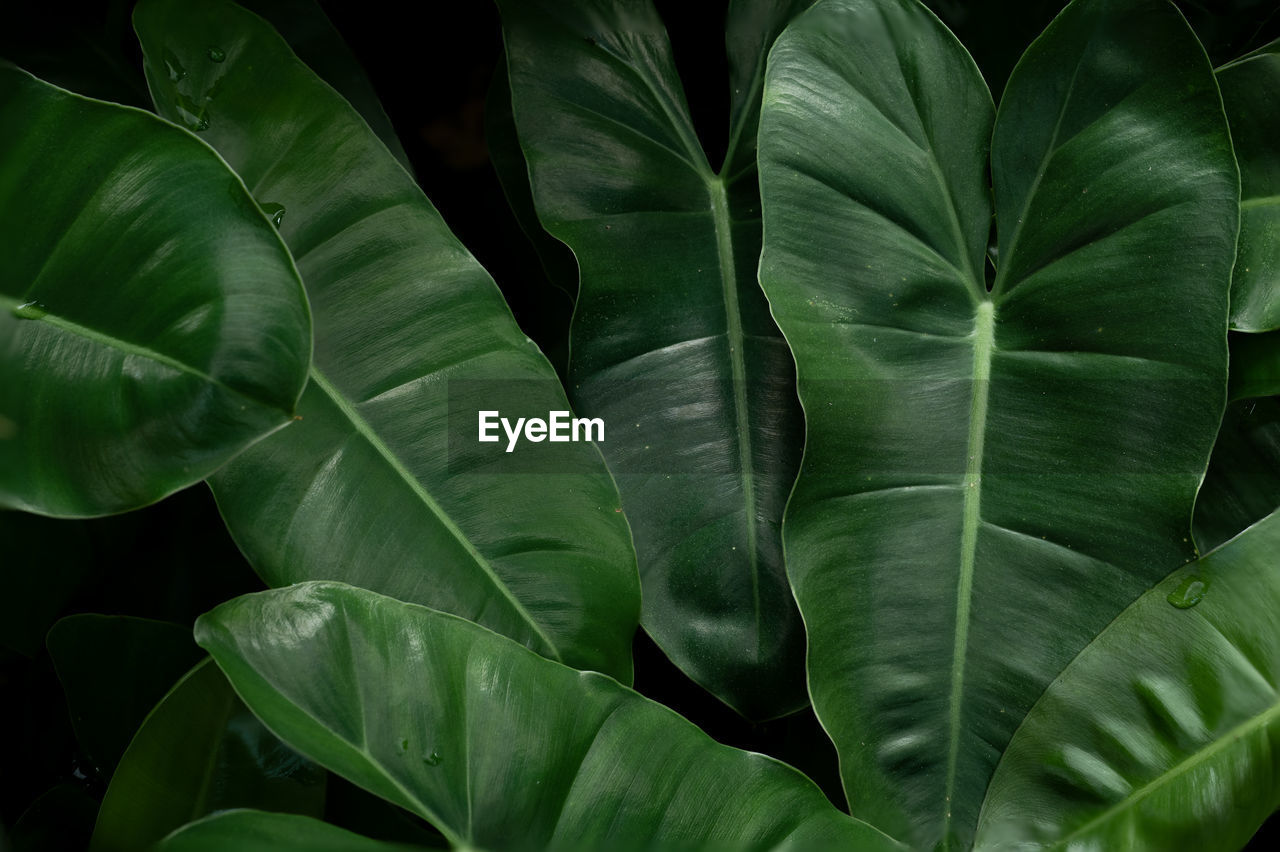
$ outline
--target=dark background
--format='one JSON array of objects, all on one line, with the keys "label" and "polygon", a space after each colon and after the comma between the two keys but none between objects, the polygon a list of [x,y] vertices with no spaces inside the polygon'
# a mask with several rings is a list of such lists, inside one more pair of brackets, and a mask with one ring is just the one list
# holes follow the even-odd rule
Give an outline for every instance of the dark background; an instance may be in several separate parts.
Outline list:
[{"label": "dark background", "polygon": [[[83,843],[109,777],[77,747],[64,697],[42,637],[58,616],[79,612],[131,614],[189,625],[198,614],[229,598],[262,587],[224,530],[206,486],[198,485],[155,506],[129,515],[90,521],[58,521],[0,512],[0,827],[11,830],[45,791],[56,790],[29,813],[17,835],[36,836],[31,829],[56,832],[59,845]],[[499,283],[525,330],[550,350],[564,306],[546,280],[537,256],[509,210],[485,146],[485,100],[502,47],[496,9],[484,0],[410,2],[390,0],[322,0],[321,4],[367,72],[415,168],[420,184],[455,232]],[[85,94],[149,108],[140,55],[129,24],[130,2],[8,2],[0,2],[0,55],[44,78]],[[722,742],[775,755],[809,773],[838,805],[842,800],[834,752],[809,712],[763,725],[749,724],[687,680],[642,633],[636,640],[636,688],[688,716]],[[666,22],[696,125],[713,164],[720,162],[727,142],[728,86],[723,44],[723,0],[656,0]],[[1053,0],[930,0],[930,4],[973,53],[997,98],[1019,54],[1062,6]],[[1273,0],[1183,0],[1179,4],[1217,65],[1280,36],[1280,4]],[[335,783],[330,819],[369,832],[341,803],[357,795]],[[1276,848],[1280,824],[1274,817],[1249,847],[1256,850]],[[122,666],[147,664],[138,659],[119,661]]]}]

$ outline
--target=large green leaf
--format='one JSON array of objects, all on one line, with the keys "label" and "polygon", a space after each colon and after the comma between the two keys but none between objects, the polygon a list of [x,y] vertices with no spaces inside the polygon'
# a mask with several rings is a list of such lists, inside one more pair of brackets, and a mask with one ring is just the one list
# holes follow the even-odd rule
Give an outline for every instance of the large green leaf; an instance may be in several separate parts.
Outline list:
[{"label": "large green leaf", "polygon": [[984,803],[976,841],[979,849],[1237,850],[1280,804],[1280,532],[1280,515],[1275,513],[1193,564],[1183,567],[1134,602],[1063,671],[1028,715],[1004,754]]},{"label": "large green leaf", "polygon": [[638,614],[638,584],[626,521],[619,513],[618,494],[595,447],[584,443],[525,445],[555,453],[528,471],[499,445],[476,443],[478,409],[524,416],[569,408],[554,372],[533,343],[520,332],[494,283],[450,232],[417,186],[347,103],[306,68],[264,21],[228,2],[184,3],[173,0],[146,0],[134,12],[153,95],[162,114],[194,124],[237,170],[256,197],[279,208],[281,232],[294,254],[311,299],[316,322],[316,357],[298,426],[241,456],[211,480],[220,508],[237,542],[270,585],[315,578],[336,578],[464,615],[571,664],[630,677],[630,642]]},{"label": "large green leaf", "polygon": [[803,628],[785,578],[779,528],[803,441],[791,358],[756,281],[760,220],[754,151],[759,86],[768,45],[801,2],[754,0],[731,5],[728,42],[734,92],[730,151],[719,173],[710,165],[693,128],[664,26],[648,0],[623,4],[601,0],[500,0],[516,126],[526,156],[538,215],[547,230],[574,250],[581,275],[571,330],[569,392],[579,412],[602,417],[613,429],[602,448],[618,481],[635,539],[644,590],[642,624],[679,667],[741,713],[758,718],[779,715],[804,705]]},{"label": "large green leaf", "polygon": [[307,583],[229,601],[197,621],[196,633],[254,712],[291,745],[339,774],[425,818],[442,831],[456,848],[499,850],[889,849],[897,846],[870,827],[835,810],[815,786],[796,771],[772,759],[719,745],[678,715],[600,674],[571,670],[463,619],[336,583]]},{"label": "large green leaf", "polygon": [[304,816],[240,809],[222,812],[191,823],[174,832],[153,847],[154,852],[279,852],[283,850],[298,850],[302,852],[409,852],[423,847],[388,843],[369,839],[329,824]]},{"label": "large green leaf", "polygon": [[120,762],[101,805],[90,848],[91,852],[135,852],[146,848],[180,826],[219,810],[237,807],[255,807],[319,816],[323,807],[325,773],[274,738],[242,704],[218,668],[207,659],[176,684],[145,720]]},{"label": "large green leaf", "polygon": [[1276,93],[1280,86],[1280,42],[1273,43],[1220,69],[1217,74],[1230,126],[1241,175],[1241,214],[1239,249],[1232,289],[1232,327],[1246,331],[1280,330],[1280,110],[1276,109]]},{"label": "large green leaf", "polygon": [[67,705],[80,747],[103,775],[109,777],[149,711],[203,656],[192,640],[189,628],[168,622],[123,616],[80,614],[61,619],[48,633],[47,646],[67,699]]},{"label": "large green leaf", "polygon": [[0,69],[0,215],[5,250],[0,255],[0,505],[61,516],[89,516],[137,508],[199,480],[262,435],[288,422],[306,378],[311,332],[307,306],[289,254],[236,175],[201,141],[143,111],[90,100],[50,86],[9,65]]},{"label": "large green leaf", "polygon": [[1218,434],[1204,482],[1197,496],[1194,521],[1195,541],[1201,552],[1208,552],[1268,515],[1280,508],[1280,400],[1265,398],[1240,400],[1229,405]]},{"label": "large green leaf", "polygon": [[[791,24],[771,53],[761,124],[761,181],[765,218],[761,281],[796,357],[809,441],[784,528],[788,569],[809,633],[808,667],[814,708],[839,749],[846,792],[856,815],[921,846],[963,847],[971,837],[981,795],[1002,748],[1045,685],[1129,602],[1194,553],[1187,527],[1225,399],[1227,302],[1238,215],[1238,183],[1226,124],[1208,60],[1177,11],[1161,0],[1077,0],[1027,52],[1010,79],[994,128],[991,98],[970,58],[932,14],[911,0],[825,0]],[[990,138],[999,265],[989,290],[983,273],[992,206],[985,174]]]}]

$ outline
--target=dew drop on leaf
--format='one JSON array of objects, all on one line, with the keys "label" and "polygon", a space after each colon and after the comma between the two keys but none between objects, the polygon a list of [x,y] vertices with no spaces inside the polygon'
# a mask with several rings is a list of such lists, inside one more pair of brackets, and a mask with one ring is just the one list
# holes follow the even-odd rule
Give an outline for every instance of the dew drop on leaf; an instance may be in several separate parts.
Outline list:
[{"label": "dew drop on leaf", "polygon": [[286,211],[284,206],[276,203],[266,202],[260,205],[264,213],[266,213],[274,225],[278,228],[281,224]]},{"label": "dew drop on leaf", "polygon": [[29,301],[18,305],[12,309],[12,314],[15,318],[24,319],[32,319],[36,320],[44,318],[47,314],[45,308],[36,301]]},{"label": "dew drop on leaf", "polygon": [[1189,574],[1179,584],[1167,597],[1168,602],[1175,607],[1181,609],[1189,609],[1199,603],[1203,598],[1208,586],[1208,581],[1199,575]]},{"label": "dew drop on leaf", "polygon": [[425,756],[423,759],[426,764],[433,767],[439,765],[442,759],[441,756],[437,750],[432,750],[429,755]]},{"label": "dew drop on leaf", "polygon": [[207,54],[209,60],[215,63],[220,63],[224,61],[226,57],[225,52],[220,48],[215,46],[208,49]]}]

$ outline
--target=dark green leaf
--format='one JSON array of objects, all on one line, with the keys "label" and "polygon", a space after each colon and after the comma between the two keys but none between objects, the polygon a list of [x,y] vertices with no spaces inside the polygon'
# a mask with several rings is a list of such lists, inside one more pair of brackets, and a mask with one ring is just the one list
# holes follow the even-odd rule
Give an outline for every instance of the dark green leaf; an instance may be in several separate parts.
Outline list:
[{"label": "dark green leaf", "polygon": [[1194,524],[1195,540],[1201,552],[1208,552],[1268,515],[1280,508],[1280,400],[1266,398],[1236,401],[1228,407],[1215,444],[1209,467],[1197,498]]},{"label": "dark green leaf", "polygon": [[1232,328],[1248,331],[1280,330],[1280,109],[1276,109],[1276,93],[1280,88],[1280,42],[1276,42],[1219,70],[1217,74],[1230,126],[1241,175],[1241,217],[1238,254],[1233,278],[1232,297]]},{"label": "dark green leaf", "polygon": [[51,628],[47,641],[49,652],[67,697],[67,704],[80,746],[105,777],[109,777],[149,711],[203,655],[193,642],[189,629],[171,623],[124,616],[85,614],[64,618]]},{"label": "dark green leaf", "polygon": [[295,269],[283,245],[236,175],[198,139],[142,111],[93,101],[50,86],[13,67],[0,66],[0,195],[0,230],[7,244],[0,265],[0,505],[53,515],[88,516],[137,508],[199,480],[262,435],[287,423],[303,386],[310,353],[310,319]]},{"label": "dark green leaf", "polygon": [[91,852],[138,852],[182,825],[216,811],[236,807],[254,807],[318,816],[323,808],[324,772],[274,738],[241,703],[217,667],[207,659],[176,684],[146,719],[121,760],[101,805],[90,848]]},{"label": "dark green leaf", "polygon": [[297,850],[301,852],[408,852],[422,847],[375,841],[308,817],[241,809],[222,812],[189,824],[169,835],[153,847],[154,852],[276,852],[280,850]]},{"label": "dark green leaf", "polygon": [[505,638],[459,618],[336,583],[309,583],[243,597],[216,608],[197,622],[197,640],[212,653],[254,712],[291,745],[339,774],[429,820],[457,847],[492,850],[614,850],[891,849],[896,845],[872,829],[834,809],[816,787],[796,771],[769,758],[721,746],[673,712],[596,673],[575,671],[540,657]]},{"label": "dark green leaf", "polygon": [[315,0],[243,0],[242,5],[267,20],[289,44],[294,53],[313,71],[347,100],[352,105],[400,164],[412,175],[412,167],[395,131],[372,85],[360,64]]},{"label": "dark green leaf", "polygon": [[1225,545],[1177,571],[1134,602],[1066,668],[1029,713],[1009,746],[991,783],[978,828],[977,849],[1012,849],[1237,850],[1280,804],[1280,577],[1275,556],[1280,552],[1280,516],[1268,517]]},{"label": "dark green leaf", "polygon": [[1230,377],[1229,390],[1231,400],[1237,400],[1265,396],[1280,395],[1280,331],[1259,334],[1233,332],[1228,335],[1230,350]]},{"label": "dark green leaf", "polygon": [[[431,204],[349,105],[312,74],[263,21],[228,2],[189,4],[172,0],[144,0],[134,13],[153,93],[162,114],[194,124],[244,178],[254,196],[281,209],[281,231],[298,261],[316,317],[316,355],[298,426],[241,456],[210,481],[234,537],[269,585],[313,578],[337,578],[470,617],[567,663],[630,677],[630,643],[638,613],[638,586],[626,522],[619,513],[617,492],[595,447],[581,443],[542,445],[555,452],[554,474],[515,471],[501,445],[476,443],[477,410],[505,408],[504,417],[569,408],[551,366],[515,323],[491,279],[451,234]],[[217,45],[223,61],[210,61],[209,45]]]},{"label": "dark green leaf", "polygon": [[715,172],[695,134],[664,26],[648,0],[625,4],[587,0],[500,0],[516,125],[529,167],[535,204],[544,228],[574,250],[581,278],[571,330],[570,392],[576,408],[613,426],[602,448],[619,484],[635,538],[644,589],[642,623],[671,659],[694,679],[746,716],[764,719],[791,711],[807,702],[802,675],[803,628],[785,578],[780,541],[781,518],[802,447],[802,425],[794,391],[794,366],[755,278],[761,225],[754,154],[757,93],[766,49],[799,2],[735,2],[728,31],[735,104],[726,167]]},{"label": "dark green leaf", "polygon": [[59,784],[38,797],[14,824],[10,844],[6,845],[2,826],[0,826],[0,848],[10,852],[49,852],[53,850],[75,850],[85,848],[91,835],[99,804],[87,791],[72,784]]},{"label": "dark green leaf", "polygon": [[[982,793],[1005,743],[1043,688],[1122,608],[1193,553],[1187,524],[1224,404],[1228,291],[1238,215],[1238,183],[1225,120],[1208,60],[1178,12],[1162,0],[1078,0],[1059,16],[1013,71],[996,121],[986,87],[966,52],[928,11],[909,0],[824,0],[790,26],[771,53],[761,124],[761,182],[766,222],[760,280],[796,356],[808,430],[805,460],[785,521],[788,568],[809,633],[808,667],[814,707],[840,752],[845,788],[855,814],[921,847],[964,848],[971,838]],[[990,291],[983,274],[992,204],[985,174],[989,139],[1000,262]]]}]

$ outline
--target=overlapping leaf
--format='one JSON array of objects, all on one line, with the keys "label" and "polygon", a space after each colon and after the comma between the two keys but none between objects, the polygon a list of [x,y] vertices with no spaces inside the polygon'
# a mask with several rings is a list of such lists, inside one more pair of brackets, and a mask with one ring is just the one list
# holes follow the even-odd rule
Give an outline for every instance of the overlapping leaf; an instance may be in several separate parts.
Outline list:
[{"label": "overlapping leaf", "polygon": [[142,111],[93,101],[48,85],[9,65],[0,67],[0,223],[5,249],[0,255],[0,505],[49,515],[90,516],[138,508],[203,478],[240,450],[289,421],[306,378],[311,343],[308,310],[293,264],[281,241],[235,174],[202,142]]},{"label": "overlapping leaf", "polygon": [[[785,521],[788,568],[809,632],[809,674],[815,709],[840,750],[845,787],[855,814],[916,845],[958,849],[969,844],[983,791],[1004,745],[1044,687],[1124,606],[1193,553],[1187,522],[1225,401],[1227,301],[1238,219],[1238,177],[1212,69],[1184,20],[1163,0],[1076,0],[1031,47],[1013,72],[996,119],[986,87],[965,51],[929,12],[907,0],[824,0],[790,26],[771,53],[761,123],[761,183],[766,221],[760,280],[796,356],[808,430],[805,460]],[[998,224],[997,267],[989,286],[984,267],[992,207]],[[986,179],[988,140],[994,201]]]},{"label": "overlapping leaf", "polygon": [[871,851],[900,848],[882,834],[834,809],[817,788],[796,771],[769,758],[719,745],[675,713],[596,673],[571,671],[471,622],[340,584],[314,582],[238,598],[199,619],[196,639],[209,650],[253,711],[285,741],[331,770],[430,821],[457,848],[500,850],[787,850],[839,848]]},{"label": "overlapping leaf", "polygon": [[805,3],[795,0],[739,0],[730,6],[727,41],[733,93],[729,151],[719,172],[711,166],[693,127],[665,28],[649,0],[625,4],[601,0],[500,0],[515,119],[541,223],[576,254],[580,275],[571,333],[569,389],[576,408],[613,426],[602,448],[619,483],[635,537],[644,589],[643,624],[676,665],[748,717],[772,717],[804,705],[803,629],[787,586],[780,544],[780,522],[804,438],[794,392],[794,366],[756,281],[760,220],[755,161],[755,135],[765,54],[778,31]]},{"label": "overlapping leaf", "polygon": [[195,128],[238,170],[255,196],[274,211],[306,285],[316,317],[316,357],[296,428],[242,456],[210,481],[233,535],[257,570],[274,586],[310,578],[338,578],[475,619],[559,660],[630,677],[630,638],[637,619],[638,585],[626,522],[619,513],[617,492],[595,447],[589,444],[556,445],[555,463],[525,473],[507,466],[501,446],[476,443],[477,409],[521,408],[521,416],[569,408],[552,368],[520,331],[492,281],[448,229],[416,185],[348,104],[306,68],[264,21],[225,1],[192,5],[170,0],[146,0],[134,13],[152,90],[161,113]]}]

